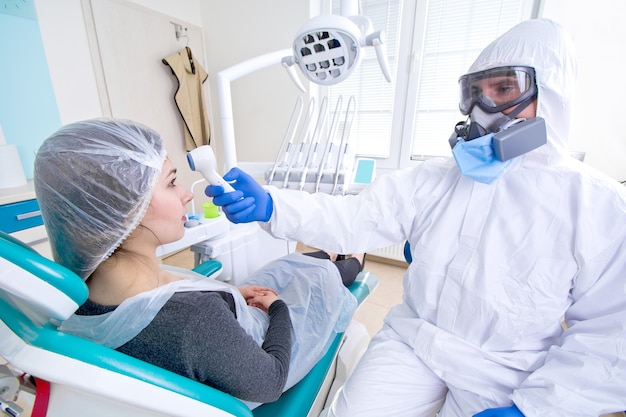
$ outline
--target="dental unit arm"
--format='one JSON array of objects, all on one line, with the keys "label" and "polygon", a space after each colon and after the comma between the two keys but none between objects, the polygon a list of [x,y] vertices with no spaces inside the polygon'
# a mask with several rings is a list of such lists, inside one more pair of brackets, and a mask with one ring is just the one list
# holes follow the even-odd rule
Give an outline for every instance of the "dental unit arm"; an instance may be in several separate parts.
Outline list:
[{"label": "dental unit arm", "polygon": [[[309,112],[299,128],[294,128],[290,125],[286,134],[298,131],[300,135],[290,135],[287,149],[283,144],[279,149],[274,165],[265,174],[266,183],[279,187],[302,190],[309,192],[320,192],[335,194],[357,193],[374,179],[375,165],[374,159],[356,157],[355,146],[350,138],[351,130],[356,112],[356,101],[354,96],[349,98],[347,105],[343,105],[343,96],[338,96],[333,112],[329,112],[326,96],[316,114],[311,114],[311,106],[315,104],[312,97],[309,107]],[[293,112],[299,111],[301,101],[299,97]],[[293,147],[300,149],[294,156],[289,153]],[[316,118],[315,129],[311,131],[312,118]]]},{"label": "dental unit arm", "polygon": [[[362,48],[372,45],[376,52],[379,64],[386,80],[390,83],[391,79],[383,31],[373,31],[371,20],[367,17],[360,14],[360,0],[342,0],[340,15],[322,15],[312,18],[303,25],[297,33],[291,48],[270,52],[244,61],[218,72],[216,76],[218,103],[218,112],[222,127],[222,143],[224,151],[224,167],[226,172],[237,165],[231,89],[231,83],[240,78],[274,64],[280,64],[286,69],[289,76],[299,90],[306,93],[306,89],[297,75],[293,65],[297,64],[308,80],[319,85],[331,85],[342,81],[354,72],[362,58]],[[305,57],[299,43],[306,44],[310,52],[315,52]],[[323,42],[307,43],[310,38],[314,40],[317,35],[324,36]],[[322,71],[317,71],[319,63],[329,66]],[[309,71],[306,64],[315,65],[315,71]],[[320,60],[315,62],[316,56]]]},{"label": "dental unit arm", "polygon": [[230,192],[235,191],[234,188],[219,175],[216,170],[216,159],[211,147],[207,145],[203,145],[187,153],[187,159],[191,170],[199,172],[211,185],[219,185],[223,187],[225,192]]}]

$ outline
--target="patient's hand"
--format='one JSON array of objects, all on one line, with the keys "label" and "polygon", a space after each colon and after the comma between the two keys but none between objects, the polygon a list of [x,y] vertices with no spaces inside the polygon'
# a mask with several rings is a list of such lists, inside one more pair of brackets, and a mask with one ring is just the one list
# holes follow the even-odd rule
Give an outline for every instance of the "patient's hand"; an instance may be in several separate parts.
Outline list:
[{"label": "patient's hand", "polygon": [[243,286],[238,288],[240,292],[246,301],[248,305],[256,307],[261,309],[266,312],[268,312],[269,308],[272,303],[278,299],[278,293],[274,290],[270,288],[266,287],[258,286]]}]

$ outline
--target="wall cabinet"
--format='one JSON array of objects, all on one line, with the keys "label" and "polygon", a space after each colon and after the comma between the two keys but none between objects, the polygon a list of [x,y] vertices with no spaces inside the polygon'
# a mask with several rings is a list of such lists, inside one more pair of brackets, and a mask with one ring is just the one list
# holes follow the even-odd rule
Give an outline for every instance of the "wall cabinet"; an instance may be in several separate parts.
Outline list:
[{"label": "wall cabinet", "polygon": [[40,210],[38,203],[35,196],[32,180],[28,182],[27,186],[9,189],[0,190],[0,230],[7,233],[33,248],[39,253],[45,257],[52,258],[51,251]]}]

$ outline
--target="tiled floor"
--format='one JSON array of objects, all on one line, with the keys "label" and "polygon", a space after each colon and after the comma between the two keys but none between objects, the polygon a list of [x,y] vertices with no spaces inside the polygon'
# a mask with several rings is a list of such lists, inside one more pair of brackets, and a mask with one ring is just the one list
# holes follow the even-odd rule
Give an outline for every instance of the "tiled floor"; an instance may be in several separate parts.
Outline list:
[{"label": "tiled floor", "polygon": [[[371,337],[383,326],[383,319],[391,307],[401,302],[402,282],[402,278],[405,271],[406,267],[379,262],[371,257],[366,257],[365,269],[376,276],[379,281],[379,287],[364,302],[359,308],[355,315],[355,319],[364,325]],[[164,263],[171,265],[191,269],[194,265],[193,251],[185,250],[163,259]],[[298,251],[304,251],[309,249],[298,246]]]},{"label": "tiled floor", "polygon": [[401,302],[402,296],[402,279],[406,270],[406,266],[398,266],[387,263],[378,262],[371,257],[366,257],[365,269],[376,276],[379,281],[379,286],[364,302],[359,308],[355,315],[355,320],[365,325],[371,337],[383,326],[383,320],[390,308]]}]

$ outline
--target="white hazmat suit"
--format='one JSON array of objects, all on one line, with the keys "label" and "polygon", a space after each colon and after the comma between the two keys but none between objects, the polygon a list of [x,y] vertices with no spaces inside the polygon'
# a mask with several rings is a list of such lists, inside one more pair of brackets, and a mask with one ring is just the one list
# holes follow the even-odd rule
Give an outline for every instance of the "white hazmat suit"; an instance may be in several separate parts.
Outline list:
[{"label": "white hazmat suit", "polygon": [[331,409],[338,416],[432,416],[440,409],[440,417],[470,416],[487,408],[509,406],[512,400],[527,417],[546,416],[588,417],[626,409],[626,194],[624,186],[570,157],[567,150],[570,121],[570,105],[576,70],[572,48],[559,26],[545,19],[524,21],[489,45],[470,68],[470,72],[512,64],[534,67],[539,91],[537,115],[546,119],[548,143],[515,159],[501,177],[488,186],[461,175],[452,158],[429,160],[416,167],[381,177],[359,195],[340,197],[269,188],[274,206],[272,218],[263,226],[274,235],[341,253],[358,253],[409,240],[413,259],[404,278],[403,302],[390,311],[382,328]]}]

